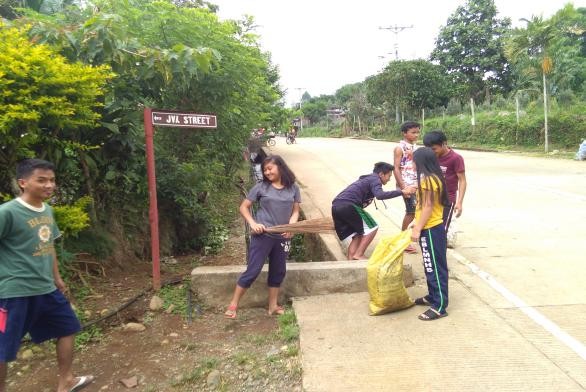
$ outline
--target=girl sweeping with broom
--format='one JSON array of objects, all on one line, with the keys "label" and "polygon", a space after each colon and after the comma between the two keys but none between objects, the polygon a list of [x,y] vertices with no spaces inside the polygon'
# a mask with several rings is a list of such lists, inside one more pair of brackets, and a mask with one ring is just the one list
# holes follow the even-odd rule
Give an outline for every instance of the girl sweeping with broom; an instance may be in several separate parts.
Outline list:
[{"label": "girl sweeping with broom", "polygon": [[447,316],[448,293],[447,242],[442,218],[443,214],[443,207],[449,203],[444,176],[432,148],[426,147],[415,151],[413,156],[417,177],[417,200],[415,218],[412,224],[412,241],[420,243],[428,289],[428,295],[414,300],[417,305],[429,306],[428,310],[418,316],[420,320],[428,321]]},{"label": "girl sweeping with broom", "polygon": [[[280,286],[284,279],[286,272],[286,261],[290,247],[291,233],[274,234],[266,232],[268,227],[298,222],[301,198],[299,188],[295,183],[296,177],[280,156],[274,155],[264,159],[261,165],[263,176],[263,181],[252,188],[240,206],[240,213],[251,228],[252,233],[249,251],[249,257],[246,271],[239,278],[232,299],[225,313],[226,318],[236,319],[239,301],[261,272],[265,259],[269,257],[268,286],[268,315],[280,315],[284,313],[284,309],[277,303]],[[250,208],[254,202],[259,202],[259,208],[255,217],[251,215]]]}]

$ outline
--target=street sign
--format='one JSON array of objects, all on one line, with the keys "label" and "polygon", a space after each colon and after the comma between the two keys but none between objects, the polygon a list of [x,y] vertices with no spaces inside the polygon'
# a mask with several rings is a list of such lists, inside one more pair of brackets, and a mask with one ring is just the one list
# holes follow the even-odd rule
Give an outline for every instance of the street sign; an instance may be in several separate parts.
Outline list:
[{"label": "street sign", "polygon": [[208,114],[186,113],[171,111],[157,111],[150,108],[145,108],[143,114],[145,131],[148,185],[149,193],[149,217],[151,240],[151,250],[153,274],[153,287],[156,292],[161,288],[160,269],[159,232],[158,213],[155,168],[154,147],[154,126],[159,126],[189,128],[217,128],[217,119],[215,115]]},{"label": "street sign", "polygon": [[191,113],[187,113],[164,111],[152,111],[152,124],[155,126],[180,127],[189,128],[217,128],[217,120],[216,115]]}]

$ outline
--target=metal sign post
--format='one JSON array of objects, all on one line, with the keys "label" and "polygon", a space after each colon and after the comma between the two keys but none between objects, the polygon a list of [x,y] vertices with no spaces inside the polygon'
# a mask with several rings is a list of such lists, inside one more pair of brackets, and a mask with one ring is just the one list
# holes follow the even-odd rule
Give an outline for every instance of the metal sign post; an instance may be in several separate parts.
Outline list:
[{"label": "metal sign post", "polygon": [[213,129],[217,128],[217,116],[208,114],[186,113],[171,111],[162,111],[144,108],[144,122],[146,145],[147,171],[148,178],[149,200],[149,218],[151,238],[151,245],[153,276],[153,289],[157,291],[161,288],[160,269],[159,235],[158,212],[155,169],[154,144],[154,126],[160,126],[180,128],[208,128]]}]

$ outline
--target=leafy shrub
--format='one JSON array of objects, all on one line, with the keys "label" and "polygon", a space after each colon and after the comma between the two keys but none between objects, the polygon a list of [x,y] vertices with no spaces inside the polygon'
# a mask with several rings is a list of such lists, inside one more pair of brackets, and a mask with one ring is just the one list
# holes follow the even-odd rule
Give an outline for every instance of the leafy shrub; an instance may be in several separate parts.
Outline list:
[{"label": "leafy shrub", "polygon": [[206,254],[217,254],[223,247],[225,242],[229,237],[229,231],[224,222],[223,222],[218,219],[214,219],[206,223],[206,229],[204,234],[200,237],[201,246]]},{"label": "leafy shrub", "polygon": [[318,126],[314,127],[304,127],[302,132],[299,133],[299,137],[341,137],[341,131],[339,127],[333,127],[329,129],[325,127]]},{"label": "leafy shrub", "polygon": [[111,256],[116,246],[116,241],[113,240],[112,235],[102,228],[98,227],[91,227],[80,232],[77,236],[74,241],[69,241],[67,244],[67,250],[74,253],[87,253],[99,260],[104,260]]},{"label": "leafy shrub", "polygon": [[298,262],[305,261],[307,258],[305,246],[304,241],[305,238],[303,234],[295,234],[291,240],[291,247],[289,255],[289,258],[294,260]]},{"label": "leafy shrub", "polygon": [[[471,124],[470,115],[448,116],[444,119],[438,117],[426,121],[426,130],[437,129],[443,130],[446,134],[450,143],[456,144],[461,143],[488,146],[510,146],[514,145],[531,146],[544,145],[544,117],[541,107],[536,107],[530,107],[525,115],[521,116],[519,124],[517,125],[515,112],[482,112],[477,114],[475,130]],[[549,131],[550,141],[553,145],[565,148],[572,148],[579,145],[581,139],[586,136],[586,106],[583,104],[561,109],[553,107],[549,115]]]},{"label": "leafy shrub", "polygon": [[92,199],[86,196],[79,199],[72,205],[58,205],[53,207],[56,221],[59,228],[64,238],[72,237],[76,237],[79,233],[90,225],[90,219],[86,210],[90,203],[92,203]]}]

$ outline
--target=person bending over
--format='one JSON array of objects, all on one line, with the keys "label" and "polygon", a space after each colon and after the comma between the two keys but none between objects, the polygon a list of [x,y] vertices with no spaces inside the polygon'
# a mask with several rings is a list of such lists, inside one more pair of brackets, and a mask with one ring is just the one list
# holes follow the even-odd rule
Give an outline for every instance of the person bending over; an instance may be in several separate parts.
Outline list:
[{"label": "person bending over", "polygon": [[364,210],[375,198],[382,200],[401,196],[408,197],[415,192],[415,187],[405,187],[401,190],[384,191],[381,186],[388,183],[393,173],[393,165],[385,162],[379,162],[374,165],[373,173],[361,176],[358,180],[351,184],[335,197],[332,203],[332,215],[337,235],[344,244],[348,246],[347,253],[348,260],[356,260],[365,259],[364,253],[378,231],[378,225],[369,213]]}]

